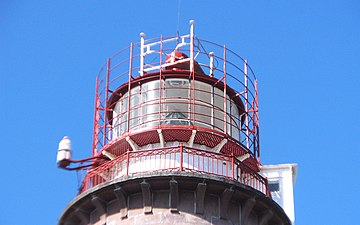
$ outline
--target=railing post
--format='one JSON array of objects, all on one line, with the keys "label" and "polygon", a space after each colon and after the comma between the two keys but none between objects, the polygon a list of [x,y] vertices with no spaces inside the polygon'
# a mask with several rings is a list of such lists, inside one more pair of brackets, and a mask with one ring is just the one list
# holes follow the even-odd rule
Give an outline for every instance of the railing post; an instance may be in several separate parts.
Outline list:
[{"label": "railing post", "polygon": [[245,111],[246,115],[245,119],[246,139],[246,146],[250,151],[250,145],[249,122],[249,107],[248,92],[249,94],[248,85],[248,67],[247,60],[244,60],[244,85],[245,91],[244,89],[245,107]]},{"label": "railing post", "polygon": [[[143,76],[144,72],[144,61],[145,55],[144,51],[145,37],[146,36],[145,33],[141,32],[140,35],[140,76]],[[132,56],[131,57],[132,59]]]},{"label": "railing post", "polygon": [[190,71],[194,71],[194,27],[195,21],[193,20],[191,20],[189,21],[190,25],[190,67]]},{"label": "railing post", "polygon": [[95,94],[94,113],[94,123],[93,138],[93,142],[92,157],[94,157],[95,156],[97,152],[97,147],[99,142],[99,125],[100,115],[99,111],[101,106],[99,96],[99,77],[97,77],[96,80]]},{"label": "railing post", "polygon": [[126,168],[126,175],[129,175],[129,149],[127,152]]},{"label": "railing post", "polygon": [[227,136],[228,135],[227,126],[228,126],[227,115],[231,112],[227,112],[227,87],[226,78],[227,74],[226,69],[226,45],[224,45],[223,48],[223,73],[224,71],[223,80],[223,85],[224,91],[223,98],[224,116],[224,132]]},{"label": "railing post", "polygon": [[88,190],[89,186],[88,188],[89,179],[87,175],[85,178],[84,186],[82,190],[80,191],[85,192],[83,191]]},{"label": "railing post", "polygon": [[111,64],[111,60],[112,59],[108,58],[107,63],[106,78],[105,85],[105,103],[104,118],[103,137],[103,146],[105,146],[107,142],[107,126],[108,120],[107,122],[108,103],[109,85],[110,81],[110,77],[111,67],[110,62]]},{"label": "railing post", "polygon": [[[164,104],[162,104],[163,92],[165,93],[163,81],[162,72],[161,65],[162,67],[162,60],[163,48],[162,35],[160,38],[160,61],[159,80],[159,125],[161,124],[162,118],[162,114],[164,110],[163,111]],[[166,60],[165,63],[166,65]]]},{"label": "railing post", "polygon": [[214,66],[215,68],[214,63],[214,58],[215,54],[214,52],[210,52],[209,54],[210,60],[210,64],[209,62],[210,66],[209,65],[210,69],[209,75],[210,77],[214,77]]},{"label": "railing post", "polygon": [[195,21],[193,20],[191,20],[189,21],[190,25],[190,68],[189,66],[191,78],[189,88],[190,88],[189,97],[189,101],[191,96],[192,96],[191,103],[189,106],[189,113],[188,117],[190,122],[191,116],[193,121],[192,122],[194,126],[195,124],[195,119],[196,115],[195,110],[195,69],[194,64],[195,66],[194,43],[194,27]]},{"label": "railing post", "polygon": [[131,87],[132,73],[132,69],[133,51],[133,43],[131,43],[130,46],[130,60],[129,65],[128,82],[128,95],[127,116],[127,132],[129,132],[130,128],[130,121],[131,117],[130,114],[131,92]]},{"label": "railing post", "polygon": [[234,165],[235,167],[234,159],[234,155],[235,154],[231,153],[231,158],[232,172],[232,180],[234,180]]},{"label": "railing post", "polygon": [[180,145],[180,171],[183,171],[183,146],[181,142]]},{"label": "railing post", "polygon": [[266,191],[266,196],[271,198],[271,196],[270,192],[268,188],[268,181],[265,177],[264,182],[264,183]]}]

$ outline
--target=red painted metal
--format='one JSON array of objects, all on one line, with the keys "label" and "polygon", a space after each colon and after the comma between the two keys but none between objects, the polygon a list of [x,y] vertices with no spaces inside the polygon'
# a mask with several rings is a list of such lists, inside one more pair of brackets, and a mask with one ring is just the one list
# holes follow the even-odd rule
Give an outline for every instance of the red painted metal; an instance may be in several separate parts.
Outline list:
[{"label": "red painted metal", "polygon": [[94,125],[93,130],[94,128],[93,136],[92,153],[92,157],[96,156],[97,146],[99,142],[98,136],[99,138],[99,126],[98,128],[100,117],[99,111],[100,105],[100,100],[98,95],[99,85],[99,79],[97,76],[96,81],[95,93],[94,114]]},{"label": "red painted metal", "polygon": [[[60,167],[63,169],[71,171],[76,170],[81,170],[90,168],[94,166],[98,165],[99,161],[97,161],[101,159],[101,157],[97,156],[94,157],[86,158],[78,160],[69,159],[65,160],[73,165],[73,166],[74,167]],[[75,164],[80,164],[76,166],[74,166],[74,165]],[[86,163],[88,164],[83,164]]]},{"label": "red painted metal", "polygon": [[[160,70],[159,73],[159,95],[162,96],[163,96],[163,90],[164,86],[163,81],[162,70]],[[162,98],[160,96],[159,101],[159,117],[158,115],[159,120],[159,124],[161,123],[162,111],[163,106],[162,102]],[[162,37],[161,35],[160,40],[160,57],[161,55],[159,62],[160,60],[159,64],[162,65],[163,46]]]},{"label": "red painted metal", "polygon": [[127,132],[129,132],[130,126],[130,118],[131,96],[131,85],[132,73],[133,51],[133,43],[131,43],[130,46],[130,58],[129,67],[128,84],[128,94],[127,115]]},{"label": "red painted metal", "polygon": [[163,135],[164,136],[164,140],[167,142],[173,141],[188,142],[192,133],[192,130],[188,129],[180,129],[176,127],[176,124],[175,127],[167,126],[168,127],[161,126]]},{"label": "red painted metal", "polygon": [[124,139],[120,139],[122,140],[115,141],[108,144],[102,149],[101,154],[104,151],[106,151],[116,156],[120,155],[132,148],[131,147],[128,142]]},{"label": "red painted metal", "polygon": [[130,159],[129,161],[130,157],[130,151],[127,151],[126,154],[126,175],[129,175],[129,165]]},{"label": "red painted metal", "polygon": [[256,156],[259,163],[260,163],[260,142],[259,125],[259,121],[258,108],[259,104],[258,97],[259,96],[258,91],[258,83],[256,79],[255,82],[255,88],[254,86],[255,92],[255,106],[254,104],[255,110],[255,133],[254,137],[256,145],[255,152],[255,156]]},{"label": "red painted metal", "polygon": [[223,64],[223,77],[224,83],[223,81],[224,88],[224,92],[223,90],[224,95],[223,99],[224,109],[225,110],[224,115],[224,129],[223,129],[225,134],[227,134],[227,125],[228,127],[227,120],[227,95],[226,86],[227,88],[226,81],[226,74],[227,76],[226,69],[226,45],[224,45],[223,50],[223,55],[224,59]]},{"label": "red painted metal", "polygon": [[[190,64],[191,62],[192,66],[190,66],[190,71],[191,83],[190,81],[191,87],[191,97],[192,95],[191,104],[191,111],[189,113],[190,116],[191,112],[195,112],[195,66],[194,68],[195,62],[194,56],[193,53],[191,59]],[[196,118],[196,113],[193,113],[192,116],[193,120],[192,121],[193,124],[195,124]],[[194,45],[194,37],[192,37],[192,39],[191,44]],[[194,46],[191,47],[194,48]]]},{"label": "red painted metal", "polygon": [[184,145],[180,144],[180,171],[183,171],[183,146]]},{"label": "red painted metal", "polygon": [[142,132],[136,133],[131,136],[131,138],[137,145],[141,147],[146,145],[150,143],[160,143],[159,136],[156,130],[147,130],[149,131],[143,130]]},{"label": "red painted metal", "polygon": [[[125,176],[154,171],[172,171],[195,172],[201,174],[205,174],[223,177],[237,181],[241,183],[252,187],[270,197],[267,187],[267,180],[243,163],[232,156],[228,156],[223,154],[206,151],[194,148],[185,147],[181,144],[177,146],[141,151],[129,151],[115,159],[102,164],[89,170],[83,182],[80,192],[83,192],[102,183],[121,177]],[[142,166],[136,165],[141,162]],[[205,165],[212,165],[210,168]]]},{"label": "red painted metal", "polygon": [[[108,101],[105,100],[105,106],[104,123],[103,130],[104,128],[103,135],[103,143],[107,143],[107,130],[108,124],[107,111],[109,110],[108,107]],[[107,63],[106,79],[105,94],[105,99],[108,99],[109,87],[110,74],[111,66],[110,64],[111,60],[112,59],[108,58]]]},{"label": "red painted metal", "polygon": [[[174,51],[174,47],[168,45],[169,38],[173,38],[177,41],[179,37],[162,37],[158,39],[147,40],[146,45],[152,41],[159,41],[159,48],[149,45],[144,54],[155,54],[155,60],[149,61],[144,60],[144,69],[159,68],[155,70],[143,71],[143,76],[132,76],[139,73],[139,66],[135,60],[141,56],[137,53],[138,43],[133,44],[108,59],[103,71],[99,73],[96,83],[93,144],[92,156],[100,156],[105,151],[114,154],[124,168],[125,174],[139,173],[129,170],[130,163],[142,160],[141,156],[135,156],[130,146],[125,139],[128,135],[143,150],[148,144],[159,143],[159,136],[156,129],[161,129],[165,142],[180,142],[185,143],[189,141],[193,130],[197,130],[193,144],[204,145],[211,149],[219,144],[224,138],[229,139],[218,155],[211,160],[207,158],[208,154],[198,149],[193,149],[183,146],[162,150],[166,152],[159,155],[164,165],[159,170],[189,171],[219,175],[240,181],[237,177],[242,177],[241,183],[255,184],[261,187],[254,176],[237,168],[238,164],[236,157],[249,153],[250,157],[241,163],[253,174],[257,173],[259,169],[260,154],[258,104],[258,86],[256,78],[250,66],[247,65],[248,70],[246,85],[239,77],[245,72],[234,63],[240,61],[246,63],[244,59],[226,47],[204,40],[196,39],[196,46],[194,42],[194,37],[184,36],[184,40],[190,41],[192,50],[181,49],[183,56],[192,51],[189,58],[179,59],[181,64],[163,62],[164,55],[169,55]],[[164,102],[181,106],[187,105],[187,117],[193,124],[183,125],[165,124],[164,112],[170,112],[165,108]],[[130,90],[154,80],[159,80],[160,87],[151,91],[159,91],[159,97],[131,105],[133,96],[130,94]],[[173,98],[166,98],[167,87],[163,81],[171,78],[188,79],[190,83],[188,89],[188,96],[179,101]],[[126,125],[126,131],[114,136],[115,130],[115,119],[112,113],[119,98],[127,102],[127,116],[116,125]],[[219,67],[214,67],[214,77],[208,76],[203,72],[211,67],[200,59],[208,59],[208,54],[205,50],[205,46],[215,47],[218,54],[213,56]],[[93,174],[102,170],[112,168],[101,165],[89,170],[89,175],[93,178],[86,178],[85,184],[89,186],[105,181]],[[223,101],[222,108],[198,99],[201,95],[207,96],[211,95]],[[195,81],[209,84],[219,92],[205,90],[195,87]],[[147,112],[143,111],[143,106],[152,106],[160,104],[160,110],[153,112]],[[241,116],[237,119],[227,108],[236,107]],[[176,166],[169,159],[175,160],[177,156],[181,157],[181,164]],[[209,115],[195,110],[199,108],[213,112]],[[141,94],[147,94],[150,90],[139,89]],[[153,120],[142,120],[142,117],[149,117],[153,115]],[[141,111],[137,116],[131,115],[136,110]],[[249,121],[248,125],[243,124],[246,116]],[[238,137],[231,136],[235,131],[239,133]],[[147,154],[157,155],[151,149]],[[186,165],[193,163],[192,169]],[[143,121],[135,124],[131,121]],[[208,172],[204,167],[211,168]],[[193,50],[197,50],[196,57]],[[127,99],[123,98],[127,92]],[[246,112],[244,104],[248,106]],[[245,142],[249,140],[249,147]],[[143,151],[138,152],[145,155]]]},{"label": "red painted metal", "polygon": [[[233,164],[234,165],[235,158],[233,154],[231,154],[231,160],[232,166]],[[232,174],[232,179],[234,179],[234,175],[235,171],[234,170],[234,166],[233,166],[232,167],[232,172],[231,170]]]}]

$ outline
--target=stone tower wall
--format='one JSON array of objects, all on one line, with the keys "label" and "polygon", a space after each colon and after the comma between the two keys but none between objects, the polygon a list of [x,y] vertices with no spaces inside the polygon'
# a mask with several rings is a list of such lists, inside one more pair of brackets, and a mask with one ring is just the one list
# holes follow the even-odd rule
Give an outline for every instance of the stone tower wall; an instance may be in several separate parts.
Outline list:
[{"label": "stone tower wall", "polygon": [[78,196],[65,210],[58,225],[99,225],[138,224],[207,224],[270,225],[290,224],[289,220],[282,209],[273,201],[261,193],[247,186],[222,178],[206,175],[168,173],[166,174],[158,174],[144,175],[125,180],[111,181]]}]

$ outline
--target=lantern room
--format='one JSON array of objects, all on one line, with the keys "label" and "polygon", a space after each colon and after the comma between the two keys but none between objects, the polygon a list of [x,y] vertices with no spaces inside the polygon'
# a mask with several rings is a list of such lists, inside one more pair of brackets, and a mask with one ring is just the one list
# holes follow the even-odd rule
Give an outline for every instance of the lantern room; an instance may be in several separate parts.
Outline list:
[{"label": "lantern room", "polygon": [[140,33],[140,43],[131,43],[129,47],[109,58],[100,72],[97,80],[93,152],[93,156],[110,155],[114,158],[128,151],[133,151],[181,145],[195,147],[203,150],[231,155],[240,158],[257,171],[260,157],[259,144],[257,86],[256,78],[247,61],[226,47],[203,40],[198,39],[194,33],[194,23],[190,22],[190,34],[181,36],[169,37],[161,37],[157,39],[145,39],[146,34]]}]

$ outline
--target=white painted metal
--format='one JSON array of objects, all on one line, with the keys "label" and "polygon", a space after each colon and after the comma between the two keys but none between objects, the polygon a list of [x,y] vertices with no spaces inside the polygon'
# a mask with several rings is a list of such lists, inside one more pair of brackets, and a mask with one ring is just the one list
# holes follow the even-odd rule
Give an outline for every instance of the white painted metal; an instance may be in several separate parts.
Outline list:
[{"label": "white painted metal", "polygon": [[213,148],[213,151],[218,153],[219,152],[221,151],[222,147],[226,144],[228,140],[227,139],[223,139],[220,143]]},{"label": "white painted metal", "polygon": [[193,143],[195,138],[195,136],[197,132],[197,130],[192,130],[192,135],[191,135],[189,140],[187,144],[188,144],[189,147],[193,147]]},{"label": "white painted metal", "polygon": [[190,20],[190,71],[193,71],[194,65],[194,26],[195,22],[194,20]]},{"label": "white painted metal", "polygon": [[248,108],[249,110],[248,101],[248,67],[247,60],[244,60],[244,83],[245,89],[244,93],[245,103],[244,102],[246,115],[245,117],[246,135],[246,145],[248,149],[250,145],[249,122],[249,115]]},{"label": "white painted metal", "polygon": [[117,155],[116,157],[115,155],[111,153],[106,151],[102,151],[102,154],[107,157],[111,160],[112,160],[116,159]]},{"label": "white painted metal", "polygon": [[59,143],[57,155],[57,163],[58,163],[64,160],[70,160],[71,158],[71,141],[68,136],[64,136],[62,140]]},{"label": "white painted metal", "polygon": [[128,136],[127,135],[126,140],[132,148],[133,150],[134,151],[135,151],[140,149],[138,145]]},{"label": "white painted metal", "polygon": [[214,52],[210,52],[209,54],[210,58],[210,62],[209,65],[210,69],[209,74],[210,77],[214,77],[214,68],[215,70],[214,65],[214,57],[215,53]]},{"label": "white painted metal", "polygon": [[144,68],[143,71],[146,72],[155,71],[166,68],[167,67],[172,66],[174,65],[183,63],[191,61],[190,58],[186,58],[184,59],[178,60],[175,62],[166,63],[161,65],[156,66],[152,66],[148,68]]},{"label": "white painted metal", "polygon": [[237,157],[238,160],[243,161],[250,157],[250,155],[248,152],[247,154]]},{"label": "white painted metal", "polygon": [[165,141],[163,136],[162,131],[161,129],[157,129],[158,135],[159,135],[160,145],[161,147],[165,147]]},{"label": "white painted metal", "polygon": [[140,35],[140,76],[143,76],[144,70],[144,60],[145,56],[144,51],[145,35],[146,37],[145,33],[141,32]]}]

